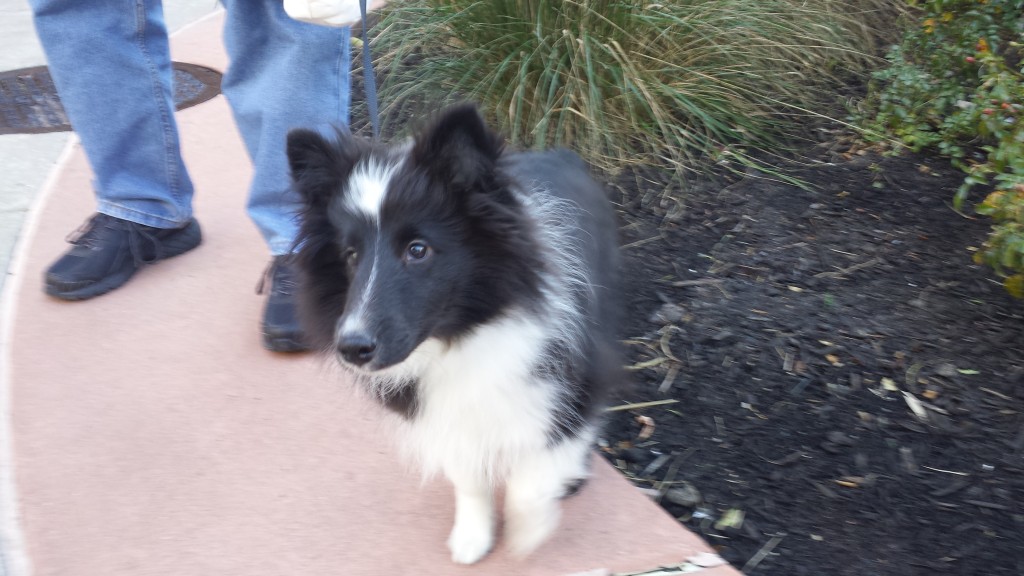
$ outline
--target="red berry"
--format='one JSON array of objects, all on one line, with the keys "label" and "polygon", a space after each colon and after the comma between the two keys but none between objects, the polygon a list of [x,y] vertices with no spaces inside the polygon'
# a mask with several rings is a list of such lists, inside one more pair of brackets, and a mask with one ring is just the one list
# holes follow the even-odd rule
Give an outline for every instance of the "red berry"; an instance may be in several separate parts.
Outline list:
[{"label": "red berry", "polygon": [[994,113],[994,110],[991,108],[986,108],[982,110],[982,113],[986,115],[990,115]]},{"label": "red berry", "polygon": [[976,62],[976,58],[972,56],[968,56],[964,59],[969,63],[973,63]]}]

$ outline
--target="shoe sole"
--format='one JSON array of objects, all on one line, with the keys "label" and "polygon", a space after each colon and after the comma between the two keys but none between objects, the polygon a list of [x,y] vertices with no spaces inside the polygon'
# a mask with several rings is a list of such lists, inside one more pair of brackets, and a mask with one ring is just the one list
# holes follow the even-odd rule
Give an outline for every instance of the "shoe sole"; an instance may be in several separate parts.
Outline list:
[{"label": "shoe sole", "polygon": [[[45,294],[67,301],[78,301],[88,299],[105,294],[125,284],[140,269],[136,267],[121,273],[111,275],[91,284],[74,289],[66,290],[47,282],[45,286]],[[178,233],[160,244],[165,253],[162,257],[153,262],[159,261],[180,255],[193,249],[200,245],[202,240],[201,230],[197,220],[193,219]]]},{"label": "shoe sole", "polygon": [[265,349],[274,352],[292,353],[309,351],[312,348],[300,341],[290,337],[273,337],[267,334],[263,334],[263,345]]}]

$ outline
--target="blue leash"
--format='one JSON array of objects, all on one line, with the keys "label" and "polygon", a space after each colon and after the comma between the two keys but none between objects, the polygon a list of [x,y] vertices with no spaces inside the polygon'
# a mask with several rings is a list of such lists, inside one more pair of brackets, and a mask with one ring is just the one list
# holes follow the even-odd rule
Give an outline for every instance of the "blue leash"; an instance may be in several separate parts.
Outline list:
[{"label": "blue leash", "polygon": [[364,91],[374,139],[379,139],[380,132],[376,83],[370,51],[370,44],[368,36],[367,13],[367,0],[360,0],[361,22],[364,80]]}]

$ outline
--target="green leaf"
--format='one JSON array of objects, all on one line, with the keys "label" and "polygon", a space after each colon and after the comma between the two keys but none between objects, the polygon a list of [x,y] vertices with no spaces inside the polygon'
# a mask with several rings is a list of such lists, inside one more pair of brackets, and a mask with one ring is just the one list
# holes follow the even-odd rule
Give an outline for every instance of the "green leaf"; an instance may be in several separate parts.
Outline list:
[{"label": "green leaf", "polygon": [[1004,286],[1009,294],[1016,298],[1024,298],[1024,274],[1015,274],[1008,277],[1004,280]]}]

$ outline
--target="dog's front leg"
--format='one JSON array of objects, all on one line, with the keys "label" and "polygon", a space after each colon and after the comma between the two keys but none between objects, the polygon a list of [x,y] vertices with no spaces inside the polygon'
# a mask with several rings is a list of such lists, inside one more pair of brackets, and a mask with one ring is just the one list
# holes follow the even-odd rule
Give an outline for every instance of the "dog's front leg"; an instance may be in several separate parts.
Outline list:
[{"label": "dog's front leg", "polygon": [[486,479],[471,473],[448,471],[446,473],[454,485],[456,510],[454,525],[447,542],[454,562],[461,564],[472,564],[483,558],[493,546],[495,528],[493,487]]},{"label": "dog's front leg", "polygon": [[561,499],[575,492],[588,476],[589,448],[593,434],[589,433],[583,437],[564,441],[558,446],[541,450],[529,457],[525,457],[511,474],[507,483],[505,501],[505,533],[513,554],[524,557],[542,544],[557,528],[561,515]]},{"label": "dog's front leg", "polygon": [[526,556],[547,539],[559,523],[561,512],[559,499],[562,485],[557,475],[546,476],[554,471],[551,466],[540,468],[528,468],[515,471],[508,481],[505,502],[505,532],[511,551],[517,556]]}]

